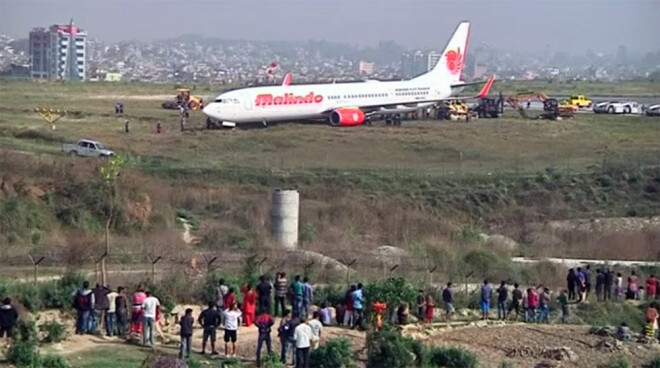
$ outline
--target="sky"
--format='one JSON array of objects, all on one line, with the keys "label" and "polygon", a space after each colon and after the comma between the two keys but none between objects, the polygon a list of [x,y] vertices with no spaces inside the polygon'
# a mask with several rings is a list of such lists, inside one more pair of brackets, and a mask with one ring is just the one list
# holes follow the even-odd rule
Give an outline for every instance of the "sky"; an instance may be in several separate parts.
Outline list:
[{"label": "sky", "polygon": [[660,51],[660,0],[359,0],[82,0],[0,0],[0,33],[17,38],[26,38],[31,28],[58,23],[67,23],[72,17],[77,25],[87,30],[91,38],[107,41],[134,40],[148,41],[192,34],[228,39],[302,41],[311,39],[343,42],[355,45],[375,45],[380,41],[392,40],[408,48],[442,48],[460,20],[470,20],[472,24],[470,45],[485,45],[509,51],[520,49],[555,52],[564,51],[574,54],[582,54],[587,50],[613,52],[618,45],[626,45],[630,52],[640,53]]}]

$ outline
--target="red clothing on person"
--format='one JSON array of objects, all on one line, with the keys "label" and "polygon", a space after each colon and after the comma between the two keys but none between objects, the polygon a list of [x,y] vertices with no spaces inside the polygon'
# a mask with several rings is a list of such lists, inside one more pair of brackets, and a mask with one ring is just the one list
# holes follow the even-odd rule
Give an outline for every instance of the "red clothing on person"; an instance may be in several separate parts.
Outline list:
[{"label": "red clothing on person", "polygon": [[243,309],[245,325],[249,327],[252,325],[254,318],[255,314],[256,302],[257,295],[255,291],[251,290],[244,293],[243,304]]},{"label": "red clothing on person", "polygon": [[655,295],[657,291],[658,281],[659,280],[654,277],[649,277],[651,278],[647,279],[646,285],[647,289],[647,295],[651,296]]},{"label": "red clothing on person", "polygon": [[533,291],[529,293],[528,298],[528,305],[530,308],[534,308],[538,307],[539,302],[539,298],[538,294],[534,291]]},{"label": "red clothing on person", "polygon": [[231,309],[231,307],[236,301],[235,295],[232,293],[227,295],[223,298],[224,305],[224,309],[227,310]]},{"label": "red clothing on person", "polygon": [[352,312],[353,310],[353,297],[352,293],[349,293],[347,297],[346,311],[348,312]]},{"label": "red clothing on person", "polygon": [[142,333],[142,318],[144,312],[142,306],[143,303],[146,298],[146,294],[142,291],[138,291],[132,295],[131,323],[131,333],[140,334]]},{"label": "red clothing on person", "polygon": [[430,324],[433,320],[434,315],[435,303],[433,299],[429,296],[426,300],[426,307],[425,312],[426,322]]}]

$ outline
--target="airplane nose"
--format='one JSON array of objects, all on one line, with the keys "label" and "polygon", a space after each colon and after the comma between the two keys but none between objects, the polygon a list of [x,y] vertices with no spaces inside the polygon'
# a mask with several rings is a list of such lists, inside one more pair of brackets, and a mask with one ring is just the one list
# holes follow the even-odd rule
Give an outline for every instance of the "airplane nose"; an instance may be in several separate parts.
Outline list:
[{"label": "airplane nose", "polygon": [[211,104],[207,104],[203,109],[203,113],[208,116],[210,117],[214,117],[219,111],[218,104],[216,103],[209,103]]}]

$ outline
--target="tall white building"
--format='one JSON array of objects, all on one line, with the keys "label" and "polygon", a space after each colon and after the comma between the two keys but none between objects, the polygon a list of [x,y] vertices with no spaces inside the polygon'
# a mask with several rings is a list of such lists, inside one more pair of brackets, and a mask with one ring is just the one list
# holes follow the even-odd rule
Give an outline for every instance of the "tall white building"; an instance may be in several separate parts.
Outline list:
[{"label": "tall white building", "polygon": [[442,55],[443,54],[434,51],[430,51],[427,55],[427,71],[429,71],[433,69],[440,59]]},{"label": "tall white building", "polygon": [[432,51],[425,52],[420,50],[412,52],[404,53],[402,57],[401,70],[403,79],[410,79],[425,73],[433,68],[441,58],[442,54]]},{"label": "tall white building", "polygon": [[63,80],[85,80],[86,70],[86,46],[87,32],[71,24],[69,25],[53,25],[47,29],[41,28],[35,28],[30,33],[29,41],[31,72],[32,78],[43,78]]}]

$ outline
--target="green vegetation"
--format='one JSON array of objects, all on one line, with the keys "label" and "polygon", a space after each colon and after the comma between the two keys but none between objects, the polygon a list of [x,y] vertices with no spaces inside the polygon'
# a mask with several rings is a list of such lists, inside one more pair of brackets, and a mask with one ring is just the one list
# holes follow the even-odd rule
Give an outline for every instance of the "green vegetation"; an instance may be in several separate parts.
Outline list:
[{"label": "green vegetation", "polygon": [[637,307],[624,303],[619,303],[609,302],[607,303],[599,303],[579,304],[576,310],[575,315],[581,323],[594,326],[617,326],[624,322],[626,322],[632,331],[641,332],[644,325],[644,315],[643,310],[644,306]]},{"label": "green vegetation", "polygon": [[43,359],[42,367],[45,368],[71,368],[71,366],[65,358],[61,356],[57,355],[46,355]]},{"label": "green vegetation", "polygon": [[125,368],[133,368],[140,367],[143,362],[149,353],[148,351],[128,346],[117,345],[113,345],[108,347],[100,347],[78,354],[74,354],[75,357],[73,367],[76,368],[93,368],[102,367]]},{"label": "green vegetation", "polygon": [[324,343],[317,349],[311,352],[310,359],[310,366],[313,368],[352,368],[357,367],[357,363],[353,360],[351,350],[350,340],[343,338],[331,339]]},{"label": "green vegetation", "polygon": [[20,368],[37,368],[41,367],[42,361],[38,351],[37,331],[34,323],[20,320],[17,325],[14,333],[13,342],[6,354],[7,361],[15,365]]},{"label": "green vegetation", "polygon": [[660,355],[655,357],[645,366],[648,368],[660,368]]},{"label": "green vegetation", "polygon": [[631,366],[629,360],[624,356],[618,356],[615,358],[610,362],[601,367],[603,368],[630,368]]},{"label": "green vegetation", "polygon": [[439,347],[430,347],[428,352],[429,360],[432,366],[452,368],[476,368],[478,365],[478,358],[473,354],[463,349],[451,347],[447,348]]},{"label": "green vegetation", "polygon": [[44,343],[54,343],[62,341],[67,338],[67,332],[65,326],[57,322],[53,321],[48,322],[44,323],[39,326],[39,330],[45,332],[45,337],[43,340]]}]

